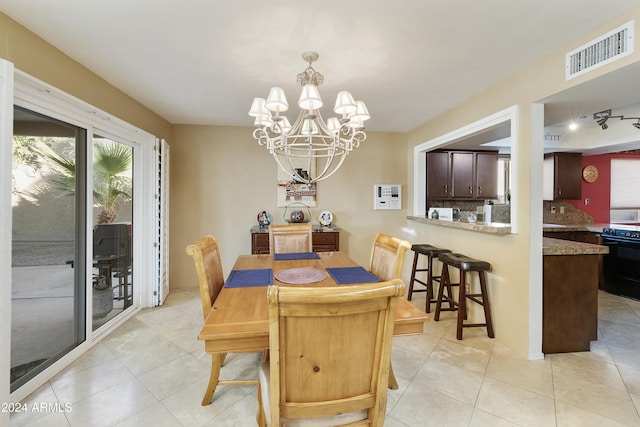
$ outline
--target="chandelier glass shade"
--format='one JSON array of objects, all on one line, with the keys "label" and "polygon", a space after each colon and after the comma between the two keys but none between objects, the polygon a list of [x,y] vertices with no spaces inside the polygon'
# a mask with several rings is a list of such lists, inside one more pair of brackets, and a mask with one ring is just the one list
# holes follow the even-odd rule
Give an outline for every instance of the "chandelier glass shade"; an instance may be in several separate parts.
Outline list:
[{"label": "chandelier glass shade", "polygon": [[314,52],[304,52],[301,57],[310,65],[297,76],[297,81],[302,87],[298,101],[300,112],[292,125],[284,114],[290,108],[284,91],[281,87],[272,87],[267,98],[254,98],[248,115],[255,118],[253,135],[260,146],[266,147],[282,170],[296,182],[311,184],[329,178],[340,168],[348,154],[360,145],[366,138],[363,122],[370,118],[364,101],[355,101],[349,91],[342,91],[337,94],[334,110],[338,117],[331,117],[325,122],[320,112],[323,103],[318,88],[324,82],[324,76],[313,69],[312,64],[319,56]]}]

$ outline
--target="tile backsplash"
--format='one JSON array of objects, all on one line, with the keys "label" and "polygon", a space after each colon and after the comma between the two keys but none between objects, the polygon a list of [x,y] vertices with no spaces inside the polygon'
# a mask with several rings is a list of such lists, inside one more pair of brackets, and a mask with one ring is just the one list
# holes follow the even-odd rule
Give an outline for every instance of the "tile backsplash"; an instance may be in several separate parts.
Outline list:
[{"label": "tile backsplash", "polygon": [[543,223],[548,224],[573,225],[590,225],[595,223],[593,217],[569,203],[561,201],[543,201]]},{"label": "tile backsplash", "polygon": [[477,221],[482,222],[491,222],[510,223],[510,205],[492,205],[492,218],[488,221],[486,221],[482,212],[483,203],[476,201],[463,201],[459,200],[455,201],[437,200],[431,200],[428,207],[437,207],[456,208],[460,209],[460,218],[463,222],[467,219],[468,215],[473,214],[477,216]]}]

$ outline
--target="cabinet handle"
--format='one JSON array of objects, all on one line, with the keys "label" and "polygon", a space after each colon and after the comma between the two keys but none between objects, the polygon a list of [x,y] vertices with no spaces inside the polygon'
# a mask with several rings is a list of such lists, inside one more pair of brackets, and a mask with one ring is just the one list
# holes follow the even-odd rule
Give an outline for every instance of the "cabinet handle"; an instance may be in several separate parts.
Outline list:
[{"label": "cabinet handle", "polygon": [[481,195],[482,193],[482,187],[480,186],[478,186],[478,194]]},{"label": "cabinet handle", "polygon": [[558,195],[562,195],[562,190],[559,186],[558,189]]},{"label": "cabinet handle", "polygon": [[446,194],[448,194],[448,186],[446,185],[443,186],[444,192]]},{"label": "cabinet handle", "polygon": [[469,194],[473,194],[473,187],[471,186],[468,187],[469,190]]}]

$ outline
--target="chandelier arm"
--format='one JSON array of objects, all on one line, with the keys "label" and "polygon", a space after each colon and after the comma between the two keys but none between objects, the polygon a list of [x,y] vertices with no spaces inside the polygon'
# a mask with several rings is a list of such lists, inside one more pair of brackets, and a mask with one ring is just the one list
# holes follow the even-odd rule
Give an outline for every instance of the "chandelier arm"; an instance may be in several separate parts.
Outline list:
[{"label": "chandelier arm", "polygon": [[291,170],[287,169],[281,162],[278,154],[274,152],[272,154],[278,165],[285,174],[293,179],[293,180],[310,184],[311,182],[298,174],[293,165],[291,161],[291,157],[287,158],[290,164]]},{"label": "chandelier arm", "polygon": [[324,180],[330,177],[336,173],[339,169],[346,158],[347,154],[345,152],[345,154],[341,156],[339,162],[329,173],[318,178],[315,182]]}]

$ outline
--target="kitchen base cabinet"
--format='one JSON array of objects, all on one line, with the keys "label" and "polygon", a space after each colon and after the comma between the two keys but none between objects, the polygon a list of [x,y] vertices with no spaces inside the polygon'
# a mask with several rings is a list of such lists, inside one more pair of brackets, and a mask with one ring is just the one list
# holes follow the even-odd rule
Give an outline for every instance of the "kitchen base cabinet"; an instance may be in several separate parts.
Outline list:
[{"label": "kitchen base cabinet", "polygon": [[[547,231],[542,234],[546,237],[588,243],[602,245],[602,239],[599,233],[584,231]],[[603,258],[599,256],[598,265],[598,289],[604,289],[604,279]]]},{"label": "kitchen base cabinet", "polygon": [[598,265],[602,255],[544,255],[543,284],[543,331],[542,350],[544,354],[583,351],[590,351],[590,341],[597,340],[598,304]]}]

